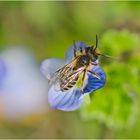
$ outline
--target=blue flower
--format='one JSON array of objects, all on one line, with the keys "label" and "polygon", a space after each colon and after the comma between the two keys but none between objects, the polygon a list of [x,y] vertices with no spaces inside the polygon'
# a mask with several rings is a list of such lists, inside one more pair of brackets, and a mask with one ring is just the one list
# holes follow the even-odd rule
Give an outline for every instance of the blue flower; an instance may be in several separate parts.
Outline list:
[{"label": "blue flower", "polygon": [[[86,84],[82,92],[74,87],[66,91],[56,90],[55,87],[57,85],[52,84],[49,86],[48,91],[48,102],[50,106],[56,109],[66,111],[72,111],[77,109],[82,105],[84,96],[87,95],[92,92],[103,87],[105,85],[106,77],[105,73],[104,72],[100,66],[93,66],[91,69],[91,71],[95,72],[100,78],[100,80],[89,73],[88,76]],[[48,80],[52,80],[51,79],[57,70],[61,68],[65,65],[72,61],[74,57],[74,46],[73,46],[69,48],[66,53],[65,58],[64,60],[56,59],[57,58],[48,59],[43,61],[40,68],[41,70],[41,71]],[[84,48],[89,47],[84,43],[80,42],[76,42],[76,46],[78,50],[79,47]],[[98,59],[97,62],[98,64]]]},{"label": "blue flower", "polygon": [[12,47],[11,45],[11,47],[5,50],[1,53],[0,54],[0,108],[1,113],[0,116],[11,120],[18,120],[29,117],[36,114],[36,115],[40,114],[45,113],[48,111],[46,91],[48,87],[46,85],[45,81],[40,72],[34,58],[31,53],[30,53],[25,49],[22,47]]}]

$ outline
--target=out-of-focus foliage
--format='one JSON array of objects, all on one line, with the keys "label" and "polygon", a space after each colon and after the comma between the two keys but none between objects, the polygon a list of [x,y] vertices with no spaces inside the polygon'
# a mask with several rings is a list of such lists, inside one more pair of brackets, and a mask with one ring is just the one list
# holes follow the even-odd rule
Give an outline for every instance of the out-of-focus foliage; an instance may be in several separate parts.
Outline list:
[{"label": "out-of-focus foliage", "polygon": [[[107,75],[107,81],[106,85],[102,90],[96,91],[92,97],[91,98],[91,104],[84,104],[84,105],[81,111],[81,114],[84,119],[96,119],[104,123],[109,127],[113,129],[124,129],[122,128],[128,129],[132,127],[132,126],[135,122],[138,116],[138,111],[140,106],[138,98],[139,96],[140,90],[138,84],[139,86],[139,74],[138,69],[131,64],[131,61],[134,59],[135,51],[138,51],[139,41],[139,36],[128,32],[129,31],[107,31],[102,37],[103,50],[102,53],[106,49],[107,53],[111,55],[116,56],[116,58],[112,59],[110,63],[107,63],[104,67],[104,69]],[[137,58],[137,65],[140,65],[140,58]],[[102,61],[103,64],[106,60],[104,57]]]},{"label": "out-of-focus foliage", "polygon": [[[99,47],[102,53],[116,57],[116,59],[106,58],[100,57],[100,63],[107,75],[107,81],[105,87],[97,91],[90,96],[91,101],[87,100],[80,110],[73,112],[62,112],[49,109],[45,115],[34,114],[25,118],[24,119],[12,122],[7,119],[0,119],[0,138],[140,138],[140,109],[140,88],[139,84],[140,78],[140,22],[140,2],[120,2],[87,1],[63,1],[59,2],[55,1],[46,1],[38,2],[40,1],[31,2],[24,1],[20,2],[0,2],[0,55],[7,49],[12,49],[11,46],[25,46],[25,49],[29,49],[34,55],[38,63],[38,70],[41,61],[49,57],[63,58],[68,47],[73,44],[73,40],[85,42],[90,45],[95,44],[95,34],[99,34]],[[0,111],[2,117],[5,106],[2,106],[3,101],[0,98]],[[1,79],[0,84],[3,84]],[[44,84],[46,84],[44,79]]]}]

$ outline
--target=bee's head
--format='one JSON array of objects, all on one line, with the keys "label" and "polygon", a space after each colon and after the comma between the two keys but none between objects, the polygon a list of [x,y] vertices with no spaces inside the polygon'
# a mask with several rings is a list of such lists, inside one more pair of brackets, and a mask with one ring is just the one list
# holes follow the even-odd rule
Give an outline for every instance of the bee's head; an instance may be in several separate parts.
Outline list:
[{"label": "bee's head", "polygon": [[[91,46],[84,48],[84,56],[85,54],[87,58],[88,56],[88,60],[89,59],[93,62],[94,62],[99,58],[97,57],[102,56],[108,58],[114,58],[111,56],[105,55],[100,53],[100,50],[96,47],[98,47],[98,37],[96,34],[96,45],[95,46]],[[74,56],[76,56],[77,55],[76,50],[77,52],[75,41],[74,42]],[[83,54],[82,48],[81,46],[80,51],[80,56],[81,54],[82,52]]]},{"label": "bee's head", "polygon": [[99,49],[97,48],[98,46],[98,38],[96,34],[96,46],[95,47],[93,46],[88,47],[87,49],[87,53],[91,60],[91,61],[95,62],[98,58],[99,55],[101,54]]},{"label": "bee's head", "polygon": [[93,63],[94,62],[98,59],[98,56],[102,56],[108,58],[115,58],[111,56],[108,56],[110,55],[101,54],[99,49],[97,48],[98,46],[98,37],[96,34],[96,46],[94,47],[95,46],[88,47],[89,52],[88,50],[88,55]]}]

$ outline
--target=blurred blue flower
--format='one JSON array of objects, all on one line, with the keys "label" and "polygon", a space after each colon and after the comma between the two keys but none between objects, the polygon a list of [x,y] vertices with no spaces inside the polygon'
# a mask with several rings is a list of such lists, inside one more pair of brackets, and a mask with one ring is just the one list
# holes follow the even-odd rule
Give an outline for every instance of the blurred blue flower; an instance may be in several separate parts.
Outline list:
[{"label": "blurred blue flower", "polygon": [[1,115],[9,119],[15,120],[30,116],[30,115],[35,114],[46,113],[44,112],[48,111],[46,91],[48,87],[47,87],[45,79],[44,79],[39,70],[34,58],[31,53],[30,53],[23,48],[17,47],[11,47],[1,53],[0,66],[0,109],[2,108],[3,112],[1,112],[0,117]]},{"label": "blurred blue flower", "polygon": [[[55,86],[57,86],[53,84],[49,86],[48,91],[48,102],[50,106],[56,109],[66,111],[72,111],[77,109],[82,105],[84,96],[98,89],[103,87],[105,85],[106,77],[105,73],[104,72],[100,66],[93,66],[90,70],[96,73],[100,76],[100,80],[92,75],[90,72],[87,77],[87,81],[84,89],[83,92],[82,92],[74,87],[66,91],[59,91],[55,89]],[[65,65],[72,61],[74,57],[74,46],[73,46],[69,48],[66,53],[65,58],[64,60],[56,59],[57,58],[48,59],[42,62],[41,67],[40,66],[41,71],[48,80],[52,80],[51,79],[57,70],[61,68]],[[84,48],[89,47],[84,43],[80,42],[76,42],[76,46],[77,48],[81,47]],[[98,63],[98,60],[97,61]]]}]

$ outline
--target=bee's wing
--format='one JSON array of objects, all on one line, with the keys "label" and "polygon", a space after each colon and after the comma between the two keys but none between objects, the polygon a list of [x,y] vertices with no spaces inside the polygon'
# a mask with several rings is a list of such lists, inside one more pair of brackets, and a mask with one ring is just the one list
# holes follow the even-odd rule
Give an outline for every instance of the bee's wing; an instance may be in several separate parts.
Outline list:
[{"label": "bee's wing", "polygon": [[82,72],[83,68],[81,68],[77,70],[73,70],[74,67],[77,60],[77,58],[75,59],[71,62],[63,67],[57,71],[56,71],[54,75],[50,81],[50,85],[53,85],[51,84],[55,85],[56,92],[57,91],[59,91],[63,89],[67,88],[67,87],[71,82],[71,84],[74,83],[72,84],[76,83],[77,78],[78,80],[78,75]]},{"label": "bee's wing", "polygon": [[70,62],[72,63],[67,64],[61,68],[59,69],[55,72],[50,80],[49,85],[50,83],[50,87],[53,83],[54,84],[56,88],[54,88],[58,91],[61,90],[60,87],[60,81],[63,77],[67,76],[65,75],[70,73],[72,68],[73,68],[73,62],[75,61]]},{"label": "bee's wing", "polygon": [[82,67],[76,70],[72,71],[73,72],[67,75],[66,73],[66,77],[65,75],[61,80],[61,84],[60,82],[61,89],[66,90],[68,90],[74,86],[75,86],[80,76],[83,75],[83,74],[85,67]]}]

